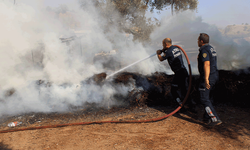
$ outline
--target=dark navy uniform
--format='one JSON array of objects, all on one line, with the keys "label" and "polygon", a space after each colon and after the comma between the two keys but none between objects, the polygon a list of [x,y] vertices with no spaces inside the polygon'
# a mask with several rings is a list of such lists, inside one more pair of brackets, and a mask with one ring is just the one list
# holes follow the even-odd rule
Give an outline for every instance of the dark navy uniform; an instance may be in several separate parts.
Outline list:
[{"label": "dark navy uniform", "polygon": [[[212,100],[210,96],[213,96],[209,93],[214,89],[214,87],[219,78],[217,67],[217,55],[216,51],[211,45],[207,44],[204,45],[199,48],[198,61],[198,68],[200,75],[199,90],[200,94],[200,98],[201,102],[205,108],[206,113],[204,113],[204,119],[209,119],[211,118],[213,122],[215,122],[220,119],[219,118],[212,104]],[[205,85],[204,66],[204,62],[206,61],[210,61],[210,70],[209,79],[210,89],[207,89]]]},{"label": "dark navy uniform", "polygon": [[[162,58],[165,60],[167,59],[172,71],[175,73],[171,86],[171,93],[174,99],[179,98],[183,99],[186,94],[187,90],[187,82],[188,74],[183,62],[181,50],[175,46],[172,45],[172,46],[165,50],[163,50],[163,54]],[[181,91],[181,95],[177,92],[180,87]]]}]

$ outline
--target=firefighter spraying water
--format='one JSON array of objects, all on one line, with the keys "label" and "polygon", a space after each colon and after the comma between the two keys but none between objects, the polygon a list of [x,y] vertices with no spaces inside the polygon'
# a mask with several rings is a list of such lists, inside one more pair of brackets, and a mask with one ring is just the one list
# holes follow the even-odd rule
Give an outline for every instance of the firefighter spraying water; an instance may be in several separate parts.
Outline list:
[{"label": "firefighter spraying water", "polygon": [[[181,50],[177,47],[173,45],[172,44],[172,40],[169,38],[165,38],[162,42],[163,49],[161,50],[157,50],[156,52],[159,60],[162,61],[167,60],[171,68],[171,70],[175,73],[174,78],[172,82],[171,89],[171,93],[174,99],[174,101],[175,99],[180,106],[182,102],[180,102],[184,99],[184,95],[186,95],[188,86],[186,80],[187,82],[188,77],[188,73],[183,61],[182,56]],[[188,110],[190,110],[192,112],[196,112],[194,107],[194,103],[191,102],[193,101],[189,98],[187,102],[188,102]],[[178,91],[180,90],[181,92],[179,93]]]}]

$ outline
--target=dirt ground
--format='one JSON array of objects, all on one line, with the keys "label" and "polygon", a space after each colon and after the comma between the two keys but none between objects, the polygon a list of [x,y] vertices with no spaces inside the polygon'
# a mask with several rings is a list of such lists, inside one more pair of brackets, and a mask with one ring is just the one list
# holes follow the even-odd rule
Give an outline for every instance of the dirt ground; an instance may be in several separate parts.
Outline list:
[{"label": "dirt ground", "polygon": [[[20,131],[5,133],[0,133],[0,150],[38,150],[43,149],[64,150],[77,150],[81,149],[86,150],[96,149],[113,150],[117,149],[121,150],[172,149],[187,149],[208,150],[212,149],[221,150],[233,150],[237,149],[244,150],[250,150],[250,111],[249,94],[250,77],[248,73],[225,71],[220,71],[220,80],[215,91],[215,108],[220,118],[224,123],[211,129],[201,122],[203,111],[201,104],[197,103],[197,113],[192,113],[188,111],[180,111],[165,119],[156,122],[142,123],[107,123],[97,124],[68,126],[62,127]],[[15,116],[6,116],[0,118],[0,132],[6,130],[17,129],[83,122],[102,121],[116,121],[145,120],[162,117],[172,112],[176,107],[170,103],[171,96],[170,93],[170,86],[173,76],[167,75],[163,73],[157,73],[150,76],[144,76],[132,73],[122,73],[115,78],[112,84],[124,84],[133,83],[134,89],[124,100],[128,105],[125,107],[113,107],[109,109],[98,108],[91,104],[88,107],[76,109],[70,112],[60,113],[51,113],[47,114],[39,113],[20,114]],[[93,77],[94,81],[102,86],[104,80],[106,76],[104,73]],[[194,75],[192,95],[193,99],[198,99],[196,86],[198,81]],[[13,121],[21,121],[22,124],[12,128],[8,127],[8,123]],[[143,90],[138,92],[137,88],[143,88]],[[121,97],[117,96],[120,101]]]},{"label": "dirt ground", "polygon": [[[134,149],[138,150],[153,149],[195,149],[204,150],[209,149],[224,150],[233,149],[250,150],[250,110],[226,105],[220,105],[215,107],[224,124],[222,124],[213,128],[209,128],[200,121],[202,112],[202,109],[198,109],[198,113],[194,114],[190,112],[179,112],[163,120],[149,123],[112,123],[70,126],[63,127],[21,131],[6,133],[0,133],[0,149],[5,150],[11,150],[48,149],[59,150],[64,149],[68,150],[89,149],[114,149],[129,150]],[[154,107],[149,107],[145,106],[131,109],[124,109],[113,111],[87,114],[79,115],[75,117],[71,114],[60,114],[46,115],[36,114],[19,117],[17,116],[3,122],[0,127],[0,131],[4,130],[13,129],[6,126],[12,120],[24,121],[22,125],[14,128],[22,128],[57,124],[81,122],[104,120],[104,121],[113,120],[121,121],[126,120],[142,120],[155,118],[163,116],[171,112],[173,108],[160,106]],[[32,120],[27,118],[37,118]]]}]

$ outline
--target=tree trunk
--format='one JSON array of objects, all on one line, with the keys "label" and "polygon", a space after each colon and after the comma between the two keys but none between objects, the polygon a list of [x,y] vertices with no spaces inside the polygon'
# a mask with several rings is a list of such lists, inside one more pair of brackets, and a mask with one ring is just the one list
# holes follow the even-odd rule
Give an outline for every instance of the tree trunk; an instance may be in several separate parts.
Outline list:
[{"label": "tree trunk", "polygon": [[173,9],[174,4],[174,0],[172,0],[171,5],[171,9],[172,15],[173,17],[173,13],[174,9],[173,11],[174,7]]}]

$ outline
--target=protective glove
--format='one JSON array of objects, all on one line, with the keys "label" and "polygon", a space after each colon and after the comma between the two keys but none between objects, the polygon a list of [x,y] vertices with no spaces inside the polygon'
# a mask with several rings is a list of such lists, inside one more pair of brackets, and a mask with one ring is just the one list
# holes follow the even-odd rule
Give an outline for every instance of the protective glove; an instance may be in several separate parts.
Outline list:
[{"label": "protective glove", "polygon": [[157,55],[161,55],[162,51],[163,50],[158,50],[156,51]]}]

